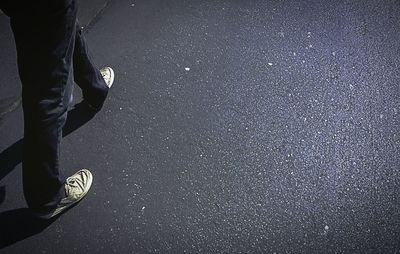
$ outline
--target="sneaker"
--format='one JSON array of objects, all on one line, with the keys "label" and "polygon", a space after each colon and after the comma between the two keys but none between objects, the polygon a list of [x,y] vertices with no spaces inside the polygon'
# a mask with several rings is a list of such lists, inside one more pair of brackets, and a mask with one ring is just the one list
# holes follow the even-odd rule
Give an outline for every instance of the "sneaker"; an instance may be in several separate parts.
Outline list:
[{"label": "sneaker", "polygon": [[100,72],[106,84],[110,89],[113,84],[114,80],[114,72],[112,68],[110,67],[105,67],[100,69]]},{"label": "sneaker", "polygon": [[55,210],[48,213],[44,213],[40,214],[36,213],[35,216],[44,219],[50,219],[56,216],[65,211],[73,205],[77,203],[85,197],[88,192],[90,188],[92,183],[93,177],[90,171],[86,169],[81,169],[73,175],[67,178],[64,186],[65,190],[65,196],[60,202]]}]

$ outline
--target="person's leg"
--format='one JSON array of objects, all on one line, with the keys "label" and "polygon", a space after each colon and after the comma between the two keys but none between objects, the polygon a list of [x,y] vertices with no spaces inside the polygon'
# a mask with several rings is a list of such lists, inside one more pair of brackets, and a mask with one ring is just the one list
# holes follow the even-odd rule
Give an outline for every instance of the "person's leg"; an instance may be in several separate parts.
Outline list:
[{"label": "person's leg", "polygon": [[62,137],[62,128],[66,121],[68,102],[70,96],[72,60],[75,36],[76,9],[74,0],[53,1],[49,0],[34,4],[34,9],[22,11],[11,18],[11,24],[16,43],[20,78],[22,83],[22,92],[24,119],[23,181],[24,193],[28,206],[35,211],[42,212],[54,209],[64,196],[64,186],[65,178],[61,176],[59,161],[60,144]]},{"label": "person's leg", "polygon": [[107,96],[109,89],[104,80],[99,70],[95,65],[92,60],[89,53],[86,41],[84,37],[83,32],[78,23],[76,25],[75,47],[74,49],[73,58],[74,80],[82,90],[83,95],[84,99],[88,104],[94,108],[99,109],[101,108]]}]

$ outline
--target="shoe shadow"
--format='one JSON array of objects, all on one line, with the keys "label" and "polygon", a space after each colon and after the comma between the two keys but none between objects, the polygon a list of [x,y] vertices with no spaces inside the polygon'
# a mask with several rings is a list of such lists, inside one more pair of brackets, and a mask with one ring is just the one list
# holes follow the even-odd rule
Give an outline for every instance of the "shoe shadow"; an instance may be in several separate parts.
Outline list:
[{"label": "shoe shadow", "polygon": [[25,239],[37,234],[43,231],[55,221],[58,219],[45,220],[39,219],[33,216],[28,208],[18,208],[20,209],[11,210],[0,213],[0,249],[2,249],[13,244],[17,242]]}]

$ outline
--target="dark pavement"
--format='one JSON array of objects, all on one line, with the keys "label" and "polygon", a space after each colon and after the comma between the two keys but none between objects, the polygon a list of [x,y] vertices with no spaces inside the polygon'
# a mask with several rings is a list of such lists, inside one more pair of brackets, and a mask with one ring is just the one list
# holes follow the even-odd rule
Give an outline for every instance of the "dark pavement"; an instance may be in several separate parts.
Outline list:
[{"label": "dark pavement", "polygon": [[[92,190],[82,202],[55,221],[44,223],[29,218],[23,197],[20,158],[23,123],[19,100],[20,86],[16,70],[14,46],[7,19],[0,15],[0,168],[0,252],[9,253],[400,253],[400,43],[400,2],[396,0],[337,1],[185,0],[113,0],[82,3],[80,13],[82,24],[87,27],[88,43],[99,66],[111,65],[116,73],[115,83],[103,110],[91,120],[74,112],[69,121],[73,126],[63,140],[62,163],[66,176],[83,167],[91,169],[94,176]],[[75,100],[79,103],[80,93],[75,88]]]}]

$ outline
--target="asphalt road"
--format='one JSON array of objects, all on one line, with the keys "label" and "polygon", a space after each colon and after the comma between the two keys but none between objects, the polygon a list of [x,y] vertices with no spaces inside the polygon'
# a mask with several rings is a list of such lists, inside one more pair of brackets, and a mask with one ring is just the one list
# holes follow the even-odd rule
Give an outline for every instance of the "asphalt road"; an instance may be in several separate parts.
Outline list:
[{"label": "asphalt road", "polygon": [[[99,66],[111,65],[116,73],[116,81],[103,110],[89,121],[77,113],[71,115],[72,127],[63,140],[62,163],[66,176],[83,167],[91,169],[94,175],[93,189],[80,204],[53,222],[44,223],[28,217],[22,192],[20,154],[23,123],[21,109],[18,105],[19,83],[16,71],[12,37],[5,17],[0,15],[0,85],[1,93],[0,138],[0,252],[9,253],[400,253],[400,71],[400,3],[396,0],[366,1],[214,0],[193,1],[183,0],[114,0],[86,2],[80,12],[85,24],[90,24],[86,31],[89,45]],[[80,93],[75,88],[75,100],[79,103]]]}]

